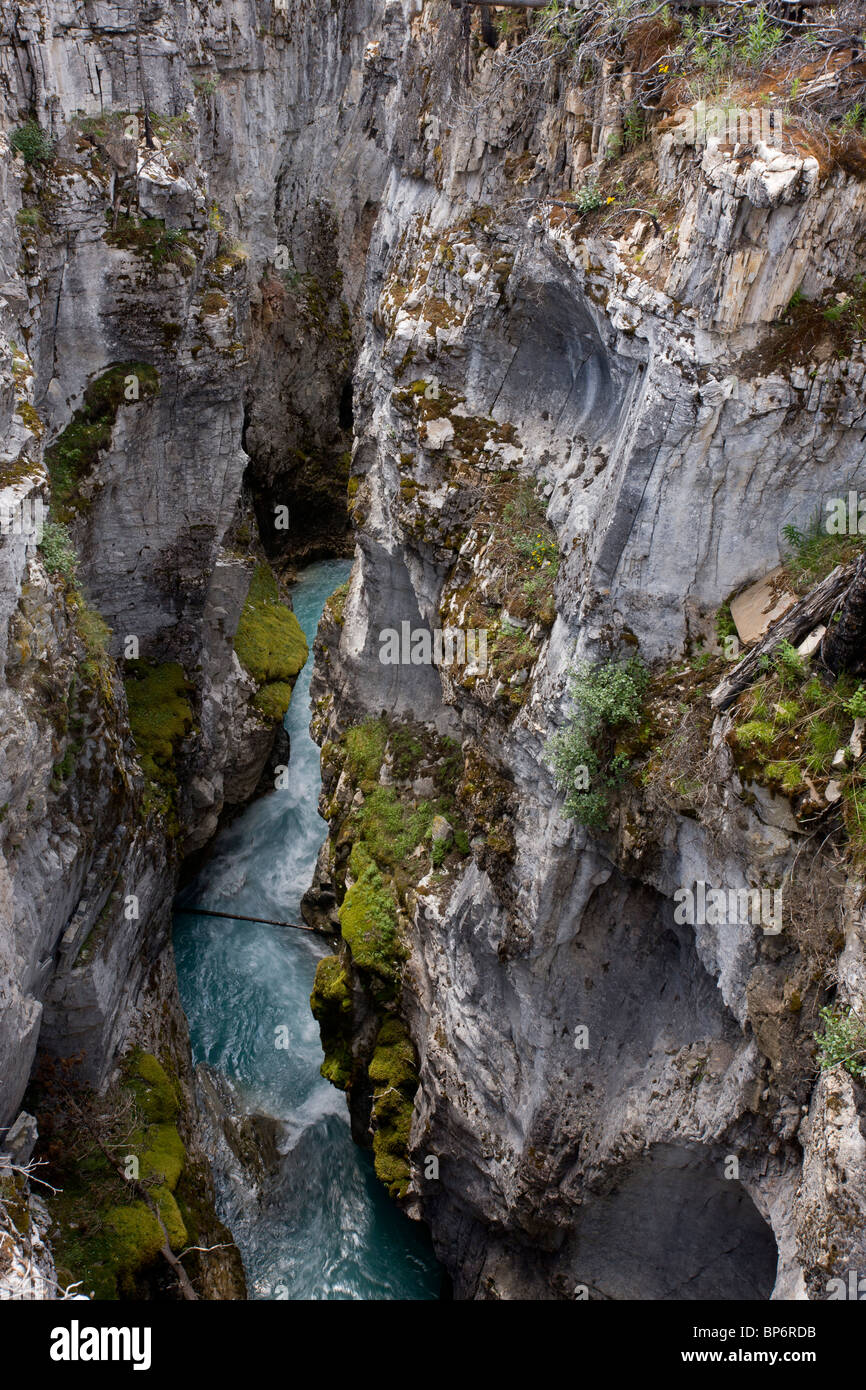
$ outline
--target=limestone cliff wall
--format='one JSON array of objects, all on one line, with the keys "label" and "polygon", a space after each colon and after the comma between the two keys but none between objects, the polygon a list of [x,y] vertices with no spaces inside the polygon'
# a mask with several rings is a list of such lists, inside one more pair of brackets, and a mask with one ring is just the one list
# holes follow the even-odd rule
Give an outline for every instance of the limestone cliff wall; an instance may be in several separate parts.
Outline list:
[{"label": "limestone cliff wall", "polygon": [[[864,483],[862,342],[841,352],[827,336],[804,351],[785,323],[795,290],[820,301],[865,268],[866,188],[798,147],[698,145],[674,116],[630,160],[596,163],[602,206],[585,217],[568,208],[604,131],[605,104],[590,106],[567,69],[552,62],[540,83],[502,82],[490,52],[472,39],[468,80],[458,22],[443,6],[425,6],[404,49],[391,114],[391,167],[368,258],[364,341],[356,372],[356,440],[351,488],[359,549],[348,593],[321,633],[316,694],[327,767],[322,805],[333,831],[308,908],[329,915],[368,861],[350,846],[372,847],[378,794],[414,805],[431,792],[442,758],[401,773],[393,738],[372,785],[344,731],[371,717],[393,730],[414,719],[460,741],[464,763],[451,806],[472,839],[469,854],[392,870],[408,952],[398,1007],[409,1026],[418,1064],[405,1203],[427,1220],[460,1297],[718,1297],[825,1297],[829,1275],[862,1265],[863,1137],[860,1087],[841,1069],[816,1076],[811,1034],[830,985],[856,1003],[862,974],[863,916],[843,911],[843,955],[820,975],[791,921],[779,938],[752,926],[688,927],[674,921],[673,893],[680,884],[782,882],[803,843],[783,800],[757,796],[732,763],[721,719],[691,751],[711,794],[700,810],[628,792],[608,834],[593,834],[564,820],[542,749],[564,717],[567,669],[576,661],[636,650],[659,671],[713,638],[715,614],[731,593],[780,564],[786,524],[806,528],[817,508]],[[381,1131],[374,1084],[387,1076],[369,1011],[382,1017],[380,967],[355,964],[343,946],[355,1028],[346,1054],[337,976],[323,977],[316,1005],[339,1084],[348,1084],[360,1133]],[[502,534],[524,483],[538,496],[537,535],[561,557],[551,605],[521,618]],[[415,627],[485,627],[496,653],[485,672],[380,661],[383,631]],[[726,1182],[725,1160],[738,1160],[739,1183]],[[589,1028],[589,1051],[575,1042],[580,1025]]]},{"label": "limestone cliff wall", "polygon": [[[345,545],[345,486],[351,411],[345,401],[352,349],[351,302],[360,284],[371,202],[384,178],[363,82],[363,53],[373,15],[364,4],[335,6],[323,25],[313,6],[155,4],[79,6],[4,6],[0,47],[0,337],[2,341],[0,496],[5,521],[0,542],[0,984],[0,1125],[12,1124],[39,1056],[78,1057],[83,1080],[104,1087],[131,1042],[154,1048],[185,1076],[189,1050],[180,1016],[170,945],[171,903],[180,859],[208,842],[224,809],[254,794],[277,726],[255,708],[256,683],[238,660],[233,644],[255,565],[268,553],[278,566]],[[164,673],[179,668],[187,686],[180,705],[153,707],[150,721],[173,719],[169,807],[131,737],[122,675],[131,656]],[[37,155],[15,152],[21,130],[42,131]],[[274,528],[277,505],[289,507],[289,533]],[[195,1114],[186,1090],[188,1144],[195,1146]],[[332,150],[343,145],[350,173],[335,167]]]},{"label": "limestone cliff wall", "polygon": [[[377,1099],[367,1068],[385,1014],[399,1013],[410,1035],[419,1088],[391,1125],[401,1147],[390,1184],[428,1223],[460,1296],[610,1297],[821,1296],[829,1273],[864,1264],[862,1094],[846,1071],[815,1074],[810,1037],[830,977],[851,1001],[863,995],[862,922],[849,893],[830,965],[797,936],[676,924],[670,895],[681,883],[778,881],[798,859],[798,829],[785,806],[755,790],[732,760],[724,721],[703,729],[693,752],[714,794],[698,806],[629,789],[606,836],[564,821],[542,749],[565,715],[567,671],[576,659],[636,648],[657,672],[711,637],[720,604],[780,561],[784,525],[804,526],[826,499],[863,485],[863,354],[823,319],[788,321],[795,292],[828,304],[866,269],[866,193],[851,171],[800,146],[696,146],[676,113],[625,156],[605,157],[626,72],[610,72],[591,99],[567,61],[546,62],[531,80],[501,66],[513,37],[491,50],[444,1],[385,3],[74,5],[4,5],[0,59],[1,503],[44,497],[80,557],[74,586],[30,525],[0,538],[0,1124],[14,1120],[37,1053],[82,1053],[84,1075],[105,1085],[128,1042],[185,1057],[167,936],[178,859],[208,842],[223,809],[253,792],[272,739],[233,645],[256,557],[283,563],[345,548],[344,483],[358,551],[349,591],[330,612],[318,650],[316,730],[326,742],[324,808],[333,824],[313,897],[328,920],[363,866],[348,863],[369,787],[341,746],[346,728],[371,716],[414,728],[409,757],[389,745],[378,783],[412,805],[452,783],[466,848],[400,877],[397,922],[406,952],[395,997],[375,999],[344,945],[352,1023],[336,1071],[364,1073],[352,1094],[357,1137],[368,1140]],[[147,797],[119,673],[129,635],[147,663],[183,668],[190,714],[177,741],[174,822]],[[381,632],[403,625],[490,627],[493,661],[484,673],[379,661]],[[555,585],[522,614],[502,529],[522,506],[560,562]],[[11,141],[28,120],[51,142],[26,162]],[[581,215],[569,195],[595,180],[602,202]],[[719,1175],[731,1154],[741,1166],[737,1185]],[[273,526],[278,504],[295,519],[286,534]],[[590,1055],[574,1046],[577,1027],[589,1027]],[[94,613],[112,629],[105,653]]]}]

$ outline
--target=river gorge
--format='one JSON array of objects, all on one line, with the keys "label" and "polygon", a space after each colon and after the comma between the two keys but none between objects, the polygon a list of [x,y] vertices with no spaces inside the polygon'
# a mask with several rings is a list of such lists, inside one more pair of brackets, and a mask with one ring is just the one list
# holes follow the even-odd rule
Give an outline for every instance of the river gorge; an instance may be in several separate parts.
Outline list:
[{"label": "river gorge", "polygon": [[822,1302],[847,1297],[866,1267],[866,564],[860,519],[866,484],[866,68],[863,4],[614,1],[522,6],[407,0],[0,0],[0,1298],[116,1304],[279,1301]]}]

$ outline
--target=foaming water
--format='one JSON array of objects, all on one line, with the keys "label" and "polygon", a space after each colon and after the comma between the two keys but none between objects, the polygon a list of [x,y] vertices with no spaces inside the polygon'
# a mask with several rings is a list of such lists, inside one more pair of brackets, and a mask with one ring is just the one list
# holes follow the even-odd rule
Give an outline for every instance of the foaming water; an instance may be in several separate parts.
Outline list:
[{"label": "foaming water", "polygon": [[[440,1271],[422,1233],[393,1206],[373,1173],[371,1158],[351,1141],[345,1098],[319,1075],[323,1052],[308,1002],[318,961],[328,950],[320,938],[286,929],[178,913],[173,936],[181,995],[189,1023],[193,1058],[230,1078],[247,1108],[279,1120],[281,1164],[264,1206],[244,1204],[228,1186],[218,1192],[221,1211],[241,1248],[252,1298],[329,1299],[429,1299],[439,1296]],[[317,854],[328,830],[317,809],[320,786],[319,750],[309,735],[311,658],[298,678],[285,724],[291,739],[289,789],[272,792],[254,803],[217,838],[209,862],[183,898],[208,909],[300,922],[300,900],[311,881]],[[293,592],[294,610],[311,646],[326,598],[349,575],[348,561],[325,561],[303,570]],[[288,1047],[275,1046],[278,1029],[288,1030]]]}]

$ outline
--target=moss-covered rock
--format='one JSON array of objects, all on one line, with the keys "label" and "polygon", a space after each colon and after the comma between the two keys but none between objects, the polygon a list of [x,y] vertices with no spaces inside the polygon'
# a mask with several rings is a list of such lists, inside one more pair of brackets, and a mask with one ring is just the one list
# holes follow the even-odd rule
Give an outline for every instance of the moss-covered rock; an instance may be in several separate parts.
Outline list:
[{"label": "moss-covered rock", "polygon": [[292,686],[285,682],[269,682],[260,689],[256,694],[253,701],[254,706],[266,719],[280,721],[284,718],[291,702]]},{"label": "moss-covered rock", "polygon": [[397,1016],[389,1016],[383,1023],[378,1034],[374,1052],[368,1070],[369,1078],[381,1087],[408,1088],[413,1092],[418,1083],[418,1079],[414,1047],[405,1025]]},{"label": "moss-covered rock", "polygon": [[356,967],[390,985],[394,985],[406,953],[399,939],[394,898],[390,888],[376,867],[371,863],[347,893],[339,913],[342,936],[349,946]]},{"label": "moss-covered rock", "polygon": [[81,503],[79,487],[95,466],[100,452],[108,447],[120,406],[153,397],[159,391],[159,378],[155,369],[147,363],[127,362],[114,366],[91,383],[85,391],[83,402],[68,425],[45,453],[51,487],[52,516],[55,521],[65,521]]},{"label": "moss-covered rock", "polygon": [[177,785],[175,759],[179,746],[192,728],[193,716],[188,697],[191,688],[179,663],[150,664],[143,661],[129,661],[126,665],[125,685],[128,705],[130,726],[143,772],[148,781],[159,793],[155,803],[156,808],[164,813],[171,813]]},{"label": "moss-covered rock", "polygon": [[322,1045],[325,1055],[320,1074],[339,1089],[344,1090],[349,1086],[352,1075],[351,1033],[352,1015],[351,985],[347,974],[338,956],[326,956],[319,962],[310,1001],[312,1013],[319,1024]]},{"label": "moss-covered rock", "polygon": [[[125,1060],[120,1083],[100,1099],[93,1122],[102,1144],[71,1115],[63,1122],[73,1128],[54,1130],[54,1148],[64,1155],[61,1172],[50,1170],[59,1190],[46,1200],[53,1218],[51,1237],[60,1283],[80,1282],[83,1291],[100,1299],[135,1298],[161,1274],[161,1252],[166,1236],[175,1252],[189,1244],[188,1225],[173,1193],[183,1178],[187,1154],[176,1124],[180,1108],[177,1088],[163,1065],[153,1054],[136,1050]],[[108,1160],[105,1150],[111,1152],[130,1182]],[[130,1132],[130,1101],[137,1126]],[[129,1163],[136,1158],[138,1173]]]},{"label": "moss-covered rock", "polygon": [[106,1215],[105,1224],[112,1237],[110,1244],[118,1272],[130,1273],[156,1259],[163,1245],[164,1237],[156,1216],[142,1201],[114,1207]]},{"label": "moss-covered rock", "polygon": [[410,1175],[408,1156],[409,1139],[418,1078],[414,1047],[405,1025],[397,1016],[388,1016],[381,1026],[368,1070],[369,1079],[375,1083],[373,1102],[374,1136],[373,1140],[375,1171],[394,1198],[405,1197]]},{"label": "moss-covered rock", "polygon": [[138,1110],[147,1121],[154,1124],[169,1123],[176,1119],[179,1109],[179,1100],[175,1088],[164,1067],[153,1054],[137,1050],[131,1054],[126,1065],[127,1083],[134,1095]]},{"label": "moss-covered rock", "polygon": [[308,656],[308,645],[297,618],[280,599],[276,580],[269,566],[261,563],[254,572],[235,638],[235,650],[243,666],[257,683],[292,680],[302,668]]},{"label": "moss-covered rock", "polygon": [[235,651],[244,668],[260,687],[254,699],[255,708],[267,719],[282,720],[289,706],[294,680],[306,662],[309,652],[306,638],[294,613],[281,601],[275,576],[267,564],[260,564],[255,569],[235,637]]},{"label": "moss-covered rock", "polygon": [[170,1246],[176,1252],[184,1248],[188,1241],[188,1231],[178,1204],[172,1191],[166,1184],[153,1189],[152,1196],[158,1208],[159,1215],[165,1227]]},{"label": "moss-covered rock", "polygon": [[139,1141],[142,1145],[140,1157],[140,1177],[144,1180],[150,1178],[160,1178],[171,1192],[176,1187],[183,1169],[185,1158],[185,1148],[175,1124],[162,1124],[149,1127],[142,1135]]}]

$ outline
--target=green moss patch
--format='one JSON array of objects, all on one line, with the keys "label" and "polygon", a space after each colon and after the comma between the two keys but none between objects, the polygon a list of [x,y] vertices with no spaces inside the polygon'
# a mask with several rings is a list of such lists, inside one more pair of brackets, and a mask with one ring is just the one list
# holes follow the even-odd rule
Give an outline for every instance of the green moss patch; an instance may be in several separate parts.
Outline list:
[{"label": "green moss patch", "polygon": [[[159,376],[153,367],[145,363],[128,362],[114,366],[87,387],[82,404],[55,442],[46,450],[45,459],[50,479],[53,517],[55,521],[65,521],[81,504],[79,487],[96,465],[100,452],[108,447],[120,406],[155,396],[159,388]],[[131,376],[136,378],[136,384],[130,381]]]},{"label": "green moss patch", "polygon": [[157,269],[168,264],[177,265],[183,273],[190,274],[196,259],[196,248],[188,233],[181,230],[166,228],[163,219],[132,217],[122,214],[115,219],[110,212],[105,215],[112,223],[104,235],[107,245],[128,250],[148,259],[153,267]]},{"label": "green moss patch", "polygon": [[417,1068],[413,1044],[404,1023],[396,1016],[385,1018],[378,1034],[367,1074],[375,1086],[373,1102],[375,1172],[394,1198],[405,1196],[410,1176],[408,1150],[415,1095],[418,1084]]},{"label": "green moss patch", "polygon": [[148,1121],[156,1124],[174,1121],[179,1111],[179,1102],[176,1090],[165,1069],[155,1055],[137,1050],[130,1056],[126,1067],[127,1083],[134,1094],[139,1110]]},{"label": "green moss patch", "polygon": [[339,957],[332,955],[323,958],[318,965],[310,1001],[312,1012],[318,1023],[325,1057],[320,1070],[323,1077],[342,1090],[347,1089],[351,1079],[353,1066],[351,1050],[352,1012],[351,984],[347,973]]},{"label": "green moss patch", "polygon": [[[150,1053],[134,1052],[124,1063],[120,1081],[99,1097],[75,1085],[64,1063],[45,1064],[31,1100],[37,1113],[41,1139],[37,1157],[47,1160],[46,1177],[58,1190],[45,1198],[52,1218],[50,1237],[61,1284],[80,1281],[82,1291],[99,1299],[140,1298],[164,1278],[165,1265],[160,1254],[165,1238],[156,1213],[136,1188],[106,1159],[107,1150],[125,1172],[133,1158],[138,1160],[138,1180],[163,1220],[171,1247],[177,1252],[188,1244],[188,1228],[173,1193],[184,1173],[186,1152],[175,1122],[179,1107],[176,1088],[159,1060]],[[77,1106],[89,1117],[83,1124]]]},{"label": "green moss patch", "polygon": [[262,687],[256,694],[253,700],[253,705],[266,719],[280,721],[284,718],[291,702],[292,686],[285,682],[270,682]]},{"label": "green moss patch", "polygon": [[347,892],[339,913],[342,936],[349,946],[356,967],[390,985],[394,985],[405,957],[405,949],[400,941],[397,926],[395,898],[392,891],[376,867],[370,864]]},{"label": "green moss patch", "polygon": [[347,770],[352,780],[360,785],[377,782],[384,759],[388,738],[388,729],[383,719],[368,719],[347,730],[344,739]]},{"label": "green moss patch", "polygon": [[436,809],[430,801],[423,801],[416,807],[405,804],[391,786],[376,786],[366,797],[364,803],[353,815],[351,833],[356,833],[365,844],[373,858],[382,868],[392,868],[403,863],[408,857],[427,837]]},{"label": "green moss patch", "polygon": [[241,664],[261,688],[255,699],[256,708],[267,718],[282,719],[289,705],[294,680],[308,658],[309,650],[305,636],[295,615],[281,600],[275,576],[267,564],[260,564],[255,569],[235,637],[234,647]]},{"label": "green moss patch", "polygon": [[125,687],[128,701],[130,726],[143,772],[152,788],[156,789],[155,808],[165,813],[171,810],[177,786],[175,759],[180,744],[193,727],[193,716],[188,697],[191,687],[178,663],[151,665],[143,661],[129,661],[126,666]]}]

